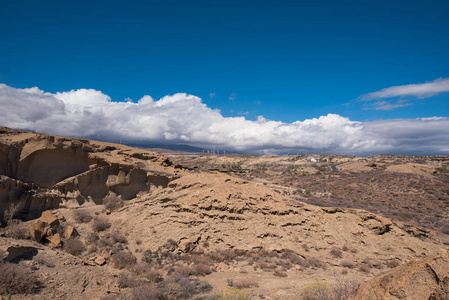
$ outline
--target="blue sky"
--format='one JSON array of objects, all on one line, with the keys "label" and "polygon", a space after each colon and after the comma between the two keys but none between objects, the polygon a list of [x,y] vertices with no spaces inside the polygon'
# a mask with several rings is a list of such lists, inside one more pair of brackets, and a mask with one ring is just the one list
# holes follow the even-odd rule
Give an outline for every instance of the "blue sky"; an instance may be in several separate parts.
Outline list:
[{"label": "blue sky", "polygon": [[[9,87],[19,89],[38,87],[42,92],[55,93],[83,89],[93,89],[109,96],[111,101],[132,101],[136,103],[146,94],[157,100],[167,95],[182,93],[198,96],[209,109],[218,109],[224,118],[243,116],[246,120],[255,121],[259,117],[288,124],[333,114],[359,122],[376,122],[385,120],[439,117],[449,117],[449,83],[444,81],[449,75],[449,1],[195,1],[17,1],[0,2],[0,82]],[[444,88],[435,93],[417,95],[407,89],[408,85],[431,83],[442,79]],[[406,87],[392,97],[381,94],[370,98],[363,95],[398,86]],[[41,129],[29,125],[30,129]]]}]

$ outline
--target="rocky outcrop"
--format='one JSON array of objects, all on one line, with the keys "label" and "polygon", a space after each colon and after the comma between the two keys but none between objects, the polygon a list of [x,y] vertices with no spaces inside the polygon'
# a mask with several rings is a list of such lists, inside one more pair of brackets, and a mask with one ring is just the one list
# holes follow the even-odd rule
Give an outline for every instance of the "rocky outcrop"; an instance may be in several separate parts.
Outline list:
[{"label": "rocky outcrop", "polygon": [[3,212],[13,203],[21,202],[22,213],[39,213],[45,210],[60,207],[71,207],[90,203],[100,204],[106,195],[113,192],[125,200],[133,199],[139,192],[149,191],[154,188],[165,187],[181,171],[178,165],[171,160],[158,154],[124,146],[81,139],[67,138],[20,131],[0,127],[0,221],[3,216]]},{"label": "rocky outcrop", "polygon": [[429,237],[421,240],[402,229],[392,220],[362,210],[342,208],[321,208],[296,201],[275,192],[270,188],[220,173],[200,173],[198,174],[184,174],[181,178],[174,180],[165,188],[150,194],[144,194],[129,202],[119,211],[114,213],[117,227],[138,239],[151,241],[148,245],[155,251],[171,237],[177,244],[175,251],[183,253],[195,251],[217,251],[223,249],[237,249],[250,252],[261,250],[280,252],[285,249],[291,250],[304,257],[325,257],[328,265],[339,266],[343,258],[336,258],[329,255],[331,248],[347,249],[343,257],[357,264],[367,258],[380,260],[385,268],[389,260],[394,259],[403,262],[423,256],[444,253],[444,248]]},{"label": "rocky outcrop", "polygon": [[42,243],[48,242],[52,247],[58,247],[62,246],[60,234],[56,232],[61,222],[66,221],[62,217],[58,217],[50,211],[44,211],[39,219],[32,226],[30,233],[31,238],[37,242]]},{"label": "rocky outcrop", "polygon": [[412,261],[406,264],[393,269],[376,277],[360,286],[354,299],[356,300],[377,299],[386,299],[397,300],[402,299],[419,300],[423,299],[438,300],[449,299],[449,253],[428,258],[417,261]]}]

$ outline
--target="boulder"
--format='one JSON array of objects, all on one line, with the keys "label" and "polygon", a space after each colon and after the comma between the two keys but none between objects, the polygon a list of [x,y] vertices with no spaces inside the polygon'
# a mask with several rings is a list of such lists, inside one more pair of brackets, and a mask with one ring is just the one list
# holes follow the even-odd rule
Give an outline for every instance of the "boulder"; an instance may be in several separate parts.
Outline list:
[{"label": "boulder", "polygon": [[94,262],[98,265],[102,266],[102,265],[106,264],[107,256],[103,255],[101,255],[96,257],[95,256]]},{"label": "boulder", "polygon": [[381,274],[366,282],[360,285],[354,298],[355,300],[370,299],[374,300],[379,299],[389,299],[393,300],[406,299],[414,300],[423,299],[430,299],[434,300],[445,299],[449,299],[449,252],[444,255],[435,256],[416,261],[413,261],[401,266],[395,268],[385,273]]},{"label": "boulder", "polygon": [[69,225],[68,225],[65,230],[63,236],[66,239],[73,237],[75,237],[79,235],[75,228],[73,226]]},{"label": "boulder", "polygon": [[46,238],[49,243],[50,246],[56,248],[61,247],[62,245],[62,243],[61,238],[59,233],[56,233],[56,234],[49,236]]},{"label": "boulder", "polygon": [[40,243],[47,235],[47,233],[50,228],[46,223],[40,222],[40,220],[37,221],[37,222],[32,225],[30,234],[32,239]]},{"label": "boulder", "polygon": [[54,227],[60,224],[60,221],[58,217],[50,211],[48,210],[43,212],[39,220],[39,221],[44,223],[48,225],[50,227]]}]

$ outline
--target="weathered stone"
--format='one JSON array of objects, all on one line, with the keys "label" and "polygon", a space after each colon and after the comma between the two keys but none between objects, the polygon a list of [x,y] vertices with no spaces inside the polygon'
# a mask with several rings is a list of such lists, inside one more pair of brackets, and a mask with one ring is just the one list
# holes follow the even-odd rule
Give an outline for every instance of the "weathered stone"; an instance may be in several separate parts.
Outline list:
[{"label": "weathered stone", "polygon": [[449,253],[443,255],[431,257],[416,261],[413,261],[384,273],[377,276],[371,280],[364,283],[358,288],[357,293],[354,299],[358,300],[365,299],[449,299]]},{"label": "weathered stone", "polygon": [[106,260],[108,258],[102,255],[100,256],[95,257],[95,258],[94,262],[98,265],[102,266],[102,265],[106,264]]},{"label": "weathered stone", "polygon": [[73,226],[69,225],[68,225],[65,230],[63,236],[66,240],[67,239],[71,237],[75,237],[79,235],[77,231]]},{"label": "weathered stone", "polygon": [[47,210],[42,213],[42,215],[39,220],[44,223],[48,224],[51,228],[52,227],[59,225],[59,220],[56,215],[51,212],[52,211]]},{"label": "weathered stone", "polygon": [[40,243],[47,234],[47,231],[50,229],[47,224],[39,221],[41,220],[38,220],[31,228],[30,234],[32,239]]},{"label": "weathered stone", "polygon": [[49,243],[50,246],[56,248],[61,247],[62,245],[61,238],[59,234],[60,233],[57,233],[53,235],[46,238]]}]

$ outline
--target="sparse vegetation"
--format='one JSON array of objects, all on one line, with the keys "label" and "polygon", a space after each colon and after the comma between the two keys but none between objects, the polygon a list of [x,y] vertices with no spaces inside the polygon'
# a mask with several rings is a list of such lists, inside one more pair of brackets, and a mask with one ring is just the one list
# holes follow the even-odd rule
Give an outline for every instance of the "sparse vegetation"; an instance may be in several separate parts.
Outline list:
[{"label": "sparse vegetation", "polygon": [[84,210],[75,210],[72,214],[74,221],[78,223],[89,223],[92,219],[93,218],[91,214],[88,211]]},{"label": "sparse vegetation", "polygon": [[390,259],[389,261],[388,259],[386,263],[387,267],[392,268],[396,267],[400,265],[400,260],[396,259]]},{"label": "sparse vegetation", "polygon": [[330,284],[324,281],[308,284],[303,288],[302,293],[302,300],[343,300],[351,298],[354,294],[358,286],[358,282],[354,280],[350,280],[339,278],[334,284]]},{"label": "sparse vegetation", "polygon": [[342,258],[343,254],[341,250],[340,249],[336,247],[332,247],[330,252],[332,256],[334,256],[336,258]]},{"label": "sparse vegetation", "polygon": [[6,224],[6,230],[5,232],[6,236],[17,239],[30,239],[29,231],[24,225],[21,220],[15,218],[21,207],[21,203],[11,203],[8,208],[4,212],[3,218]]},{"label": "sparse vegetation", "polygon": [[112,256],[112,262],[114,267],[119,269],[130,268],[134,266],[137,262],[137,261],[136,257],[130,252],[126,251],[124,251],[123,250],[116,253]]},{"label": "sparse vegetation", "polygon": [[111,224],[106,218],[102,217],[95,217],[92,224],[92,228],[94,232],[99,232],[104,231],[110,228]]},{"label": "sparse vegetation", "polygon": [[120,243],[123,244],[127,244],[128,242],[125,236],[121,233],[117,231],[112,231],[114,232],[108,233],[105,236],[106,238],[111,240],[114,244]]},{"label": "sparse vegetation", "polygon": [[64,242],[63,249],[69,253],[73,255],[78,256],[82,254],[86,249],[83,243],[77,238],[69,238]]},{"label": "sparse vegetation", "polygon": [[354,262],[347,260],[342,260],[340,263],[341,266],[346,268],[350,268],[352,269],[356,267],[356,264]]},{"label": "sparse vegetation", "polygon": [[20,264],[15,264],[7,262],[0,261],[0,295],[17,294],[30,294],[36,292],[39,287],[40,283],[39,284],[38,276],[29,269],[25,267]]},{"label": "sparse vegetation", "polygon": [[34,258],[34,259],[38,264],[43,265],[49,268],[54,268],[55,266],[56,265],[52,262],[44,255],[39,252]]},{"label": "sparse vegetation", "polygon": [[5,234],[6,232],[6,236],[17,239],[28,239],[30,238],[29,229],[24,225],[22,221],[15,219],[11,219],[13,220],[9,220],[6,229]]},{"label": "sparse vegetation", "polygon": [[234,288],[236,287],[228,289],[227,290],[219,292],[216,298],[214,299],[219,300],[249,300],[252,298],[246,292],[238,288]]},{"label": "sparse vegetation", "polygon": [[124,201],[118,196],[112,193],[111,193],[103,199],[103,203],[107,209],[111,211],[115,211],[119,209],[124,206]]},{"label": "sparse vegetation", "polygon": [[245,279],[236,280],[228,279],[227,284],[227,285],[231,287],[235,287],[239,289],[249,288],[258,286],[257,282],[253,280]]}]

